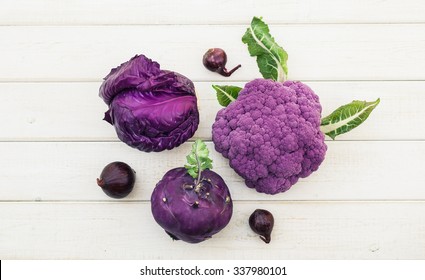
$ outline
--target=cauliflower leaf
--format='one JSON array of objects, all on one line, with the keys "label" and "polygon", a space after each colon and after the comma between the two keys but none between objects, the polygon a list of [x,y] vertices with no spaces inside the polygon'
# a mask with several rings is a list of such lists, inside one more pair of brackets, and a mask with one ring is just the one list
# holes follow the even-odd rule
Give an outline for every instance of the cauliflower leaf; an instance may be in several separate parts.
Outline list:
[{"label": "cauliflower leaf", "polygon": [[226,86],[212,85],[212,86],[216,91],[218,101],[221,106],[226,107],[232,102],[236,100],[242,88],[235,86]]},{"label": "cauliflower leaf", "polygon": [[257,64],[260,72],[265,79],[271,79],[280,82],[284,82],[288,73],[287,61],[288,55],[286,51],[275,42],[269,31],[267,24],[262,21],[261,18],[255,17],[251,20],[251,24],[242,38],[242,42],[248,45],[248,50],[251,56],[257,56]]},{"label": "cauliflower leaf", "polygon": [[330,136],[334,141],[336,136],[350,131],[358,126],[366,120],[370,114],[376,107],[379,104],[380,100],[379,98],[373,102],[361,101],[355,100],[348,104],[342,106],[338,108],[332,113],[326,117],[321,120],[321,130],[324,134]]}]

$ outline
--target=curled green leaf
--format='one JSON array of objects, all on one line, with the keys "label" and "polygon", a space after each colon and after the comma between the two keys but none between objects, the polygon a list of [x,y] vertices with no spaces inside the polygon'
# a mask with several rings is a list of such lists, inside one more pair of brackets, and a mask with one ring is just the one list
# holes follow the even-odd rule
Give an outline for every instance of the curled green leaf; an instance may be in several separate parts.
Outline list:
[{"label": "curled green leaf", "polygon": [[373,102],[361,101],[355,100],[348,104],[341,106],[328,116],[321,120],[321,130],[324,134],[329,136],[334,140],[336,136],[350,131],[358,126],[366,120],[370,114],[376,107],[380,102],[379,98]]},{"label": "curled green leaf", "polygon": [[262,21],[261,18],[255,17],[251,20],[251,24],[242,38],[242,42],[248,45],[248,50],[251,56],[257,56],[257,64],[261,73],[265,79],[272,79],[279,82],[285,81],[288,73],[287,63],[288,55],[285,50],[276,43],[269,31],[267,24]]},{"label": "curled green leaf", "polygon": [[192,146],[191,153],[187,157],[187,164],[184,166],[187,170],[188,174],[197,179],[198,183],[200,181],[201,171],[208,169],[212,169],[212,161],[209,157],[209,151],[206,145],[203,141],[198,139]]},{"label": "curled green leaf", "polygon": [[221,106],[226,107],[232,102],[236,100],[242,88],[235,86],[226,86],[212,85],[212,86],[216,91],[218,101]]}]

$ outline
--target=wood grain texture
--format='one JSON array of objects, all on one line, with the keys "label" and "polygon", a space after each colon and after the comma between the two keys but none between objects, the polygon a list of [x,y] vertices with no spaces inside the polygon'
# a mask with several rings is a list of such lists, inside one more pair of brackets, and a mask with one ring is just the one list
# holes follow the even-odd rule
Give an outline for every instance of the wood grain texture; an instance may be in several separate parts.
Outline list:
[{"label": "wood grain texture", "polygon": [[408,0],[404,1],[390,0],[323,0],[319,1],[299,0],[269,0],[261,2],[255,0],[237,1],[221,0],[207,1],[185,0],[170,1],[164,0],[122,0],[118,2],[113,0],[93,1],[76,0],[70,1],[40,0],[3,0],[0,12],[0,24],[7,25],[81,25],[104,24],[109,25],[120,24],[226,24],[247,23],[254,15],[263,17],[272,23],[352,23],[425,22],[425,6],[421,0]]},{"label": "wood grain texture", "polygon": [[[0,119],[8,119],[2,125],[3,130],[0,136],[0,141],[118,141],[114,128],[102,120],[107,107],[98,96],[99,81],[92,83],[0,83]],[[423,97],[425,90],[425,82],[306,82],[320,97],[323,110],[322,116],[326,116],[338,107],[355,99],[372,101],[380,97],[381,103],[366,122],[356,129],[347,134],[339,136],[336,140],[425,140],[425,125],[423,121],[425,117],[425,101]],[[212,82],[195,82],[200,112],[200,125],[194,138],[211,139],[211,126],[215,119],[216,112],[222,108],[216,100],[214,91],[211,87]],[[231,84],[243,86],[242,82],[236,82]],[[218,84],[228,84],[224,82]]]},{"label": "wood grain texture", "polygon": [[[25,200],[33,201],[56,200],[62,201],[113,200],[107,197],[96,184],[96,178],[107,163],[114,161],[125,161],[136,171],[137,178],[134,190],[125,200],[149,200],[153,189],[156,184],[168,170],[184,165],[191,143],[186,143],[174,150],[157,153],[143,153],[126,146],[122,143],[62,143],[30,143],[15,143],[0,143],[0,152],[3,164],[0,170],[0,197],[2,201],[10,200],[14,201]],[[214,171],[221,175],[227,183],[235,200],[283,200],[425,200],[425,178],[422,171],[425,158],[425,142],[367,141],[353,141],[333,142],[327,141],[328,149],[325,160],[317,171],[307,178],[301,180],[287,192],[272,196],[258,193],[246,187],[242,179],[228,165],[228,161],[215,151],[212,143],[207,143],[213,160]]]},{"label": "wood grain texture", "polygon": [[[155,222],[152,216],[149,204],[143,203],[0,203],[1,238],[8,241],[0,243],[0,258],[5,259],[181,259],[352,259],[405,259],[424,258],[425,232],[425,202],[406,203],[330,202],[325,203],[305,202],[301,203],[281,202],[242,202],[234,204],[234,211],[232,219],[227,227],[211,239],[196,245],[171,240]],[[249,215],[257,208],[265,208],[274,213],[275,223],[271,243],[267,246],[249,227],[247,222]]]},{"label": "wood grain texture", "polygon": [[[225,81],[242,81],[260,77],[254,57],[249,57],[246,46],[240,41],[248,25],[221,26],[152,26],[0,26],[0,37],[4,39],[0,47],[0,60],[2,64],[0,71],[0,81],[99,81],[108,74],[110,69],[126,61],[138,53],[142,53],[159,62],[164,69],[170,69],[181,73],[196,81],[223,81],[224,78],[205,69],[201,62],[202,56],[210,47],[221,47],[227,51],[229,67],[240,63],[243,67]],[[270,25],[271,31],[275,38],[289,53],[289,79],[298,80],[425,80],[425,73],[422,66],[425,62],[425,24],[341,25],[317,24],[319,25]]]}]

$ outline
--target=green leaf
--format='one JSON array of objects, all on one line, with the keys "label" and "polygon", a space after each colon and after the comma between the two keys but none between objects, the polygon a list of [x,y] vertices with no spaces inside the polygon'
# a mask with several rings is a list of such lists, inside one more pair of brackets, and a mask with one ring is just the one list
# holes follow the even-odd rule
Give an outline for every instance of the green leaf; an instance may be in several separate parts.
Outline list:
[{"label": "green leaf", "polygon": [[348,104],[342,106],[337,109],[331,114],[321,120],[321,130],[324,134],[329,136],[334,140],[336,136],[350,131],[358,126],[366,120],[370,114],[376,107],[380,101],[379,97],[376,101],[372,102],[361,101],[355,100]]},{"label": "green leaf", "polygon": [[236,100],[242,88],[235,86],[226,86],[212,85],[212,86],[216,91],[218,101],[221,106],[226,107],[232,102]]},{"label": "green leaf", "polygon": [[193,168],[188,168],[188,166],[185,166],[187,169],[188,174],[194,178],[197,178],[198,174],[197,170],[191,169]]},{"label": "green leaf", "polygon": [[198,139],[192,146],[191,153],[186,157],[188,162],[185,166],[189,175],[190,175],[194,178],[198,178],[199,182],[200,173],[204,170],[208,169],[212,169],[212,161],[209,157],[209,151],[206,145],[203,141]]},{"label": "green leaf", "polygon": [[197,165],[197,162],[194,154],[192,153],[188,155],[187,155],[186,159],[187,159],[188,164],[193,165]]},{"label": "green leaf", "polygon": [[242,42],[248,45],[248,50],[251,56],[257,56],[257,64],[261,73],[265,79],[272,79],[281,82],[285,81],[288,73],[287,63],[288,55],[284,49],[278,45],[270,34],[267,24],[262,21],[261,18],[255,17],[251,20],[251,24],[242,38]]},{"label": "green leaf", "polygon": [[210,169],[212,169],[212,160],[208,158],[204,158],[204,160],[201,164],[201,170]]}]

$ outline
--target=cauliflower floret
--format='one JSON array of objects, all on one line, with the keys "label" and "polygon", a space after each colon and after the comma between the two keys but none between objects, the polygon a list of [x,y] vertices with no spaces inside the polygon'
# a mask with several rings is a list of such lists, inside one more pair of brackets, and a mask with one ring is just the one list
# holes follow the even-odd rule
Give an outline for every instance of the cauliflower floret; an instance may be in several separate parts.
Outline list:
[{"label": "cauliflower floret", "polygon": [[286,191],[301,178],[309,176],[312,172],[317,170],[324,159],[327,147],[324,141],[324,135],[320,130],[321,107],[318,96],[306,85],[300,82],[288,81],[281,83],[263,79],[256,79],[246,84],[245,88],[240,92],[237,100],[218,112],[212,130],[212,139],[215,145],[215,149],[228,159],[230,165],[240,176],[244,178],[247,186],[263,193],[274,194]]}]

